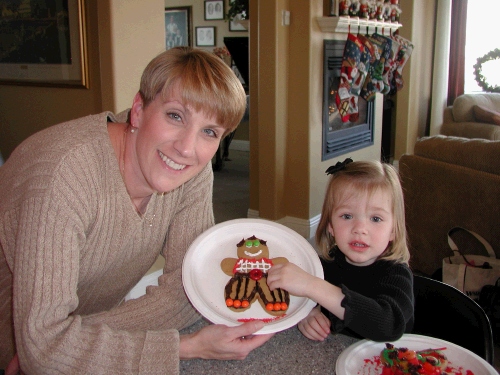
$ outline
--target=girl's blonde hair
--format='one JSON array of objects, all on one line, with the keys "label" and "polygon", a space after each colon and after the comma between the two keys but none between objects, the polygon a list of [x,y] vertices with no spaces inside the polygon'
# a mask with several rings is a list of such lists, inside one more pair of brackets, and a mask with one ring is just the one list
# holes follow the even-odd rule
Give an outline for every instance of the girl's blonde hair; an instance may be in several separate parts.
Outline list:
[{"label": "girl's blonde hair", "polygon": [[244,115],[246,107],[246,94],[241,83],[229,66],[221,59],[212,53],[203,50],[186,47],[177,47],[168,50],[155,57],[147,66],[142,75],[139,92],[146,107],[159,95],[165,100],[175,87],[179,87],[182,99],[185,103],[191,105],[197,111],[203,111],[207,115],[215,118],[218,123],[225,128],[224,136],[235,130]]},{"label": "girl's blonde hair", "polygon": [[390,242],[385,251],[380,255],[379,259],[391,260],[408,264],[410,256],[408,248],[405,220],[405,214],[403,193],[398,173],[391,165],[375,161],[360,161],[348,163],[343,169],[336,172],[331,176],[326,192],[323,204],[321,218],[315,236],[320,255],[326,259],[333,259],[329,252],[335,245],[335,240],[328,230],[328,226],[331,221],[333,211],[341,202],[355,194],[372,194],[379,189],[390,193],[392,198],[392,205],[394,240]]}]

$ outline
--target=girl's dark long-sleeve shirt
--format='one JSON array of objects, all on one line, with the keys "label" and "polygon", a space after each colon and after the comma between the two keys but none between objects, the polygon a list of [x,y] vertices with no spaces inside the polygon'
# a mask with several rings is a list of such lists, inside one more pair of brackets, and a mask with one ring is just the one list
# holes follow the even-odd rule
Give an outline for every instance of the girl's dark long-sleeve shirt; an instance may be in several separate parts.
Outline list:
[{"label": "girl's dark long-sleeve shirt", "polygon": [[344,254],[337,250],[334,261],[326,261],[322,259],[325,280],[341,288],[345,296],[340,305],[346,309],[343,321],[322,307],[322,311],[328,316],[332,323],[331,332],[341,332],[377,341],[394,341],[398,339],[405,333],[410,332],[413,327],[414,315],[413,276],[411,271],[407,265],[391,261],[379,260],[368,266],[355,266],[347,262]]}]

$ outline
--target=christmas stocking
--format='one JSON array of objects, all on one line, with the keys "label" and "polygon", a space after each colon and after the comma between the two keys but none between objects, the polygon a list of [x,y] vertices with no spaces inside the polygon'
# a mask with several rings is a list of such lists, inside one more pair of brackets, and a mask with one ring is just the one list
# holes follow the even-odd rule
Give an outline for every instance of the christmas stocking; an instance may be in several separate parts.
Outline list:
[{"label": "christmas stocking", "polygon": [[403,88],[404,82],[402,76],[402,72],[405,65],[409,59],[414,48],[414,45],[408,40],[398,35],[395,35],[396,40],[398,40],[400,47],[396,59],[396,67],[393,76],[393,82],[391,85],[391,95],[394,95],[395,93]]},{"label": "christmas stocking", "polygon": [[382,76],[384,86],[381,92],[385,95],[389,93],[391,89],[390,81],[394,71],[396,67],[396,59],[400,46],[400,44],[394,38],[389,38],[391,41],[391,48],[389,56],[385,62],[384,67],[384,72]]},{"label": "christmas stocking", "polygon": [[349,33],[344,50],[339,87],[336,97],[336,102],[339,114],[343,122],[349,121],[350,96],[351,97],[350,92],[354,76],[357,74],[357,68],[363,51],[363,47],[355,35]]},{"label": "christmas stocking", "polygon": [[351,95],[359,96],[364,83],[369,71],[370,65],[374,55],[374,47],[370,42],[368,38],[362,35],[358,35],[357,38],[362,44],[364,48],[363,52],[361,54],[360,60],[357,66],[357,74],[353,78],[353,82],[350,91]]},{"label": "christmas stocking", "polygon": [[359,119],[358,97],[359,96],[353,95],[352,94],[349,100],[349,108],[348,115],[349,113],[348,119],[349,121],[354,123],[355,122]]},{"label": "christmas stocking", "polygon": [[368,101],[374,100],[376,93],[382,91],[384,86],[383,77],[385,62],[389,56],[391,48],[390,41],[391,40],[379,34],[375,33],[368,38],[374,48],[375,59],[370,66],[369,74],[361,91],[361,97]]}]

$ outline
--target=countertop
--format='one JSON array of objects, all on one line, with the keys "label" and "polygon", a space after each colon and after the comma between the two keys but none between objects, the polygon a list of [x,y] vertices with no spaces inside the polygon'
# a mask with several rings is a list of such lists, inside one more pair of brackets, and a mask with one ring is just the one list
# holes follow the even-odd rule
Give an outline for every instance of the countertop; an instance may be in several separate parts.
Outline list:
[{"label": "countertop", "polygon": [[[312,341],[304,337],[295,326],[284,331],[277,333],[265,344],[251,352],[244,361],[235,361],[205,360],[199,359],[180,362],[180,374],[201,374],[206,375],[215,374],[219,375],[228,374],[262,375],[269,374],[300,374],[304,375],[315,374],[335,374],[335,364],[338,357],[343,350],[359,340],[355,338],[340,334],[331,335],[323,342]],[[205,320],[201,320],[180,333],[186,333],[193,332],[208,324]]]}]

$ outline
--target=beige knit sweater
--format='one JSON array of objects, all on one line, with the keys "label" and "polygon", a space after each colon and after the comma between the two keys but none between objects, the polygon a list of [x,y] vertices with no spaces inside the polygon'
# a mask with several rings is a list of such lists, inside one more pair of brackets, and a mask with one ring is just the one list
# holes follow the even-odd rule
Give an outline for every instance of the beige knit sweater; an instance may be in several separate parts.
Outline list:
[{"label": "beige knit sweater", "polygon": [[[199,234],[213,225],[212,196],[213,173],[209,164],[200,174],[177,189],[163,196],[153,194],[143,219],[137,214],[127,193],[107,131],[107,121],[125,121],[107,112],[86,117],[48,128],[31,137],[18,147],[0,170],[0,368],[4,368],[17,350],[23,372],[30,374],[176,374],[179,367],[179,339],[178,330],[195,322],[199,316],[185,297],[181,277],[182,260],[189,245]],[[121,304],[123,298],[148,270],[161,252],[167,260],[158,287],[148,287],[146,296]]]}]

